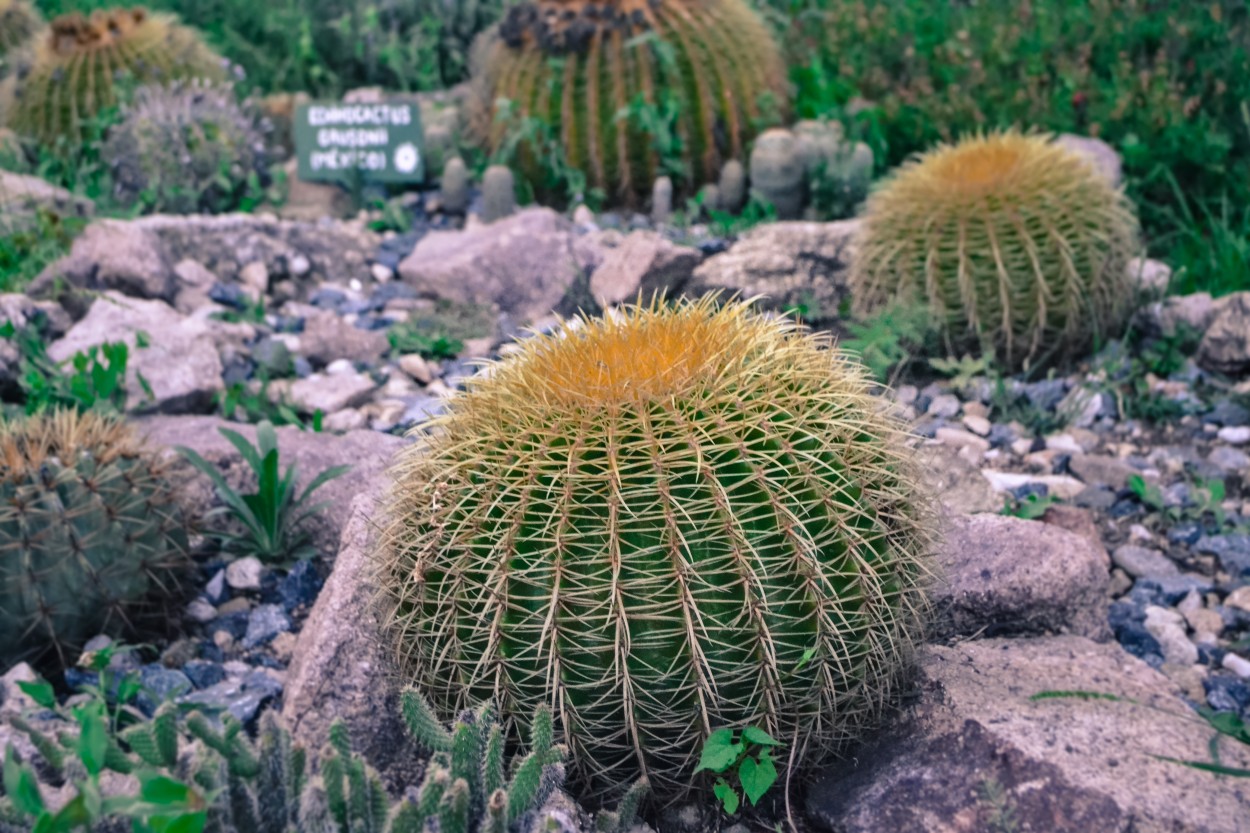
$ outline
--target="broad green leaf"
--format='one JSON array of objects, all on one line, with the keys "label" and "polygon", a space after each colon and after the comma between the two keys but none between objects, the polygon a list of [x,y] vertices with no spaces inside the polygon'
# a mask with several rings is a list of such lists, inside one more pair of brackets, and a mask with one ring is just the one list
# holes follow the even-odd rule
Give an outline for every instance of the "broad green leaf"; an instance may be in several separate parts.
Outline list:
[{"label": "broad green leaf", "polygon": [[3,779],[6,794],[18,812],[31,816],[37,816],[45,810],[34,771],[20,761],[14,748],[10,745],[6,750]]},{"label": "broad green leaf", "polygon": [[744,791],[753,807],[758,801],[776,781],[778,776],[774,763],[770,754],[765,750],[758,759],[749,757],[744,760],[738,770],[739,778]]},{"label": "broad green leaf", "polygon": [[152,804],[164,806],[186,804],[191,795],[191,790],[186,784],[164,775],[154,774],[141,775],[141,786],[140,795],[142,799]]},{"label": "broad green leaf", "polygon": [[704,744],[700,761],[695,772],[707,770],[715,772],[724,772],[738,759],[744,748],[742,744],[734,741],[732,729],[722,728],[712,732]]},{"label": "broad green leaf", "polygon": [[79,757],[90,775],[97,775],[103,770],[108,743],[108,726],[104,716],[102,704],[90,704],[74,710],[74,715],[80,726],[77,748]]},{"label": "broad green leaf", "polygon": [[770,747],[780,746],[782,744],[773,738],[764,730],[753,725],[743,729],[743,740],[747,742]]},{"label": "broad green leaf", "polygon": [[740,804],[740,798],[736,790],[725,781],[720,778],[713,787],[713,793],[719,799],[724,810],[729,815],[733,815],[738,811]]},{"label": "broad green leaf", "polygon": [[43,679],[38,679],[33,682],[17,682],[19,689],[34,700],[37,704],[45,708],[55,708],[56,700],[52,685]]}]

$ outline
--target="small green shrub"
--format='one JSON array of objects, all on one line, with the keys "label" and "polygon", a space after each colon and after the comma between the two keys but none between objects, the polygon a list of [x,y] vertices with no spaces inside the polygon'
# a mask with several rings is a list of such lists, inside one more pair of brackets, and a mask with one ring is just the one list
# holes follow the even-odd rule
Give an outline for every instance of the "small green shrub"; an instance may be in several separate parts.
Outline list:
[{"label": "small green shrub", "polygon": [[49,265],[68,252],[74,239],[86,225],[85,218],[65,217],[51,210],[38,209],[28,223],[23,217],[0,222],[0,292],[20,292]]},{"label": "small green shrub", "polygon": [[738,737],[732,729],[724,728],[713,731],[706,740],[695,772],[708,771],[718,775],[712,789],[726,814],[733,815],[738,811],[743,794],[754,807],[779,778],[772,751],[781,744],[758,726],[747,726]]},{"label": "small green shrub", "polygon": [[[125,342],[106,343],[75,354],[70,360],[59,364],[48,356],[45,342],[35,327],[15,328],[10,320],[0,326],[0,337],[13,343],[19,351],[21,375],[18,381],[24,395],[24,409],[27,414],[36,414],[67,407],[79,411],[102,411],[120,413],[125,411],[128,398],[126,383],[129,349]],[[150,387],[140,373],[137,380],[150,397]],[[136,344],[141,347],[146,341],[141,332]]]},{"label": "small green shrub", "polygon": [[211,479],[225,505],[209,514],[214,516],[229,515],[244,528],[242,535],[220,530],[214,533],[229,549],[267,561],[286,562],[312,556],[316,551],[311,535],[303,526],[304,522],[325,508],[329,503],[307,504],[312,493],[329,481],[346,473],[351,467],[346,465],[334,466],[317,474],[300,493],[296,488],[297,466],[293,463],[281,472],[276,433],[271,422],[261,422],[256,429],[257,446],[253,446],[238,432],[223,427],[218,430],[239,452],[257,478],[256,492],[241,493],[231,487],[217,469],[194,450],[181,446],[177,448],[193,466]]}]

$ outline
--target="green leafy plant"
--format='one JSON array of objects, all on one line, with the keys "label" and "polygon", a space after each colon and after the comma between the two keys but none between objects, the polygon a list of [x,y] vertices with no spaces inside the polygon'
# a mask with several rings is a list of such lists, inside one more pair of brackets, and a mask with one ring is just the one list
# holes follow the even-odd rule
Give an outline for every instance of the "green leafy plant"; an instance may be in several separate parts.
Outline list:
[{"label": "green leafy plant", "polygon": [[[48,357],[46,345],[35,327],[16,328],[10,320],[0,326],[0,337],[13,343],[21,355],[21,375],[18,381],[24,395],[24,406],[27,414],[34,414],[60,408],[72,408],[79,411],[124,412],[128,395],[125,385],[130,348],[123,342],[108,343],[88,348],[86,352],[79,352],[66,362],[59,364]],[[150,387],[141,374],[137,378],[147,394],[151,396]],[[141,333],[136,346],[146,343]]]},{"label": "green leafy plant", "polygon": [[438,360],[456,358],[464,349],[464,342],[443,332],[432,332],[413,322],[403,322],[388,328],[387,337],[393,351],[398,354],[419,354],[425,358]]},{"label": "green leafy plant", "polygon": [[[38,208],[28,222],[19,216],[11,219],[0,219],[0,292],[19,292],[47,266],[68,252],[74,239],[86,225],[85,218],[65,217],[54,211]],[[4,195],[0,194],[0,204]]]},{"label": "green leafy plant", "polygon": [[219,412],[228,419],[254,424],[267,421],[276,426],[293,426],[318,433],[322,431],[324,415],[319,409],[306,419],[282,397],[275,398],[270,393],[270,380],[266,375],[260,374],[260,387],[254,390],[244,383],[235,383],[217,395],[217,404]]},{"label": "green leafy plant", "polygon": [[1169,505],[1161,487],[1137,474],[1131,474],[1127,481],[1128,488],[1149,511],[1159,513],[1167,523],[1173,524],[1186,520],[1204,521],[1211,518],[1219,528],[1226,521],[1222,504],[1226,496],[1226,485],[1221,479],[1213,478],[1191,482],[1188,499],[1181,505]]},{"label": "green leafy plant", "polygon": [[[519,349],[474,383],[398,461],[379,547],[379,587],[405,671],[444,717],[497,695],[508,717],[523,724],[540,703],[555,707],[575,774],[593,787],[613,792],[644,772],[662,801],[688,793],[708,725],[755,725],[776,737],[793,738],[797,768],[853,737],[882,712],[907,664],[924,597],[930,523],[901,427],[878,407],[863,369],[825,336],[713,297],[627,308],[618,316],[582,319],[520,342]],[[794,615],[760,620],[763,610],[794,610]]]},{"label": "green leafy plant", "polygon": [[256,491],[241,493],[230,486],[218,469],[192,449],[181,446],[177,448],[193,466],[211,479],[225,504],[212,512],[216,516],[227,514],[244,528],[241,534],[220,530],[214,533],[229,549],[268,561],[289,561],[312,556],[316,549],[303,523],[329,505],[325,502],[308,505],[308,501],[313,492],[329,481],[346,473],[351,466],[342,465],[329,468],[316,475],[301,492],[296,490],[297,466],[293,462],[283,474],[280,468],[276,433],[271,422],[261,422],[256,429],[257,445],[253,445],[238,432],[225,428],[218,430],[238,451],[257,477]]},{"label": "green leafy plant", "polygon": [[961,354],[965,349],[993,356],[1009,370],[1037,368],[1073,357],[1120,334],[1134,298],[1127,263],[1137,252],[1137,221],[1127,200],[1081,156],[1048,138],[1011,131],[964,139],[953,145],[942,145],[906,163],[869,198],[850,277],[851,295],[861,315],[896,301],[925,305],[950,353]]},{"label": "green leafy plant", "polygon": [[1053,495],[1028,494],[1023,499],[1015,500],[1009,497],[1004,498],[1004,506],[1001,514],[1029,520],[1035,520],[1041,518],[1050,507],[1060,502],[1059,498]]},{"label": "green leafy plant", "polygon": [[[607,4],[527,0],[510,7],[493,41],[483,46],[483,60],[474,80],[477,90],[472,117],[475,136],[494,155],[509,140],[509,120],[500,120],[497,101],[506,100],[515,120],[538,119],[548,137],[560,140],[568,167],[583,173],[588,189],[599,189],[610,203],[639,203],[646,199],[657,176],[678,174],[691,186],[716,180],[726,159],[743,158],[763,116],[787,101],[782,61],[775,41],[751,8],[740,0],[716,0],[695,15],[685,0],[670,0],[637,6],[615,0]],[[521,144],[513,163],[527,179],[540,186],[548,179],[534,151]]]},{"label": "green leafy plant", "polygon": [[778,774],[772,753],[781,744],[758,726],[747,726],[739,737],[731,728],[722,728],[714,731],[707,737],[696,772],[708,771],[718,775],[712,790],[727,815],[734,815],[738,811],[743,794],[754,807],[776,781]]},{"label": "green leafy plant", "polygon": [[122,634],[167,628],[171,610],[181,603],[181,581],[189,566],[187,521],[180,505],[180,493],[167,477],[167,468],[126,423],[113,416],[57,410],[16,420],[0,420],[0,529],[0,627],[8,636],[0,647],[0,663],[7,665],[26,659],[53,669],[63,668],[87,640],[100,633]]},{"label": "green leafy plant", "polygon": [[876,311],[862,320],[852,321],[847,323],[848,337],[839,342],[842,348],[856,354],[875,379],[888,384],[902,374],[914,356],[924,352],[933,339],[932,319],[923,307],[917,304],[895,303]]}]

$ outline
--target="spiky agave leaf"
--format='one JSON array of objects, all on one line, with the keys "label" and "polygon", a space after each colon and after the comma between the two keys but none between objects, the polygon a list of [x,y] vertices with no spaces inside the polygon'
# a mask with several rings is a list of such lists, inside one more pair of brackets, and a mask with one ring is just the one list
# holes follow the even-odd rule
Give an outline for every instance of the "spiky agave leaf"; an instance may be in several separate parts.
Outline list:
[{"label": "spiky agave leaf", "polygon": [[809,761],[855,736],[885,708],[917,636],[930,527],[900,427],[876,407],[862,368],[828,341],[788,321],[766,319],[739,302],[718,308],[712,300],[631,308],[615,318],[571,321],[553,335],[534,335],[459,398],[397,465],[381,547],[379,579],[401,659],[444,717],[489,697],[521,725],[549,704],[578,774],[610,790],[645,774],[664,798],[686,790],[704,740],[713,728],[754,722],[796,747],[796,761]]},{"label": "spiky agave leaf", "polygon": [[0,664],[9,665],[24,658],[53,667],[73,661],[86,640],[102,632],[134,635],[138,629],[168,625],[170,609],[181,601],[180,582],[189,565],[187,524],[175,486],[166,478],[165,467],[121,419],[63,411],[0,423],[0,634]]},{"label": "spiky agave leaf", "polygon": [[[568,165],[585,173],[588,186],[602,189],[610,200],[634,204],[645,197],[657,175],[672,172],[660,169],[655,126],[645,127],[627,112],[639,102],[662,120],[670,95],[676,121],[673,151],[686,163],[691,186],[715,181],[725,160],[741,158],[769,104],[780,114],[787,106],[785,70],[772,35],[744,0],[526,0],[510,8],[495,37],[480,47],[474,84],[476,92],[475,132],[494,154],[502,150],[519,124],[535,119],[562,148]],[[543,189],[543,166],[531,148],[523,146],[519,162],[533,186]],[[500,99],[510,102],[509,118],[501,118]]]},{"label": "spiky agave leaf", "polygon": [[1044,136],[1010,131],[971,137],[953,145],[942,145],[904,164],[887,184],[869,198],[851,274],[852,295],[860,315],[893,301],[926,303],[956,356],[977,346],[1013,369],[1078,356],[1098,341],[1117,334],[1131,308],[1132,290],[1126,262],[1138,253],[1138,226],[1129,201],[1079,155]]},{"label": "spiky agave leaf", "polygon": [[193,30],[179,24],[173,16],[149,13],[146,9],[137,8],[98,10],[88,17],[76,13],[54,18],[44,39],[37,46],[30,71],[19,83],[15,101],[9,113],[9,126],[22,136],[52,145],[62,138],[75,143],[87,123],[108,108],[118,104],[117,82],[124,77],[135,83],[165,83],[179,79],[198,78],[214,81],[226,81],[226,62],[207,47]]}]

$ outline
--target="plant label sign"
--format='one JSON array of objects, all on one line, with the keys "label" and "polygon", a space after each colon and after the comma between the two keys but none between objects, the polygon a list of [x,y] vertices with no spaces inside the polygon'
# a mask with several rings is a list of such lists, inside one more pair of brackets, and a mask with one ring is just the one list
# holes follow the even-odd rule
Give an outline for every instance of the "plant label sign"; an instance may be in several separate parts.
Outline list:
[{"label": "plant label sign", "polygon": [[329,181],[350,184],[357,181],[402,183],[419,182],[424,178],[423,134],[418,104],[409,100],[365,103],[313,103],[298,107],[295,114],[294,133],[299,179],[306,181]]}]

